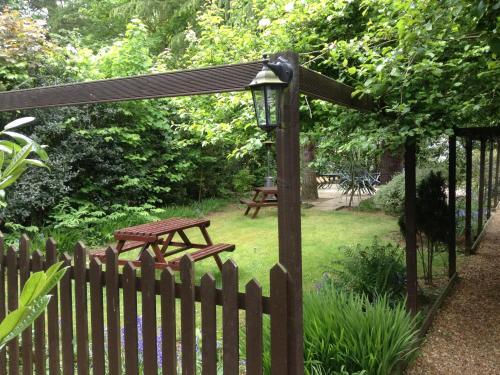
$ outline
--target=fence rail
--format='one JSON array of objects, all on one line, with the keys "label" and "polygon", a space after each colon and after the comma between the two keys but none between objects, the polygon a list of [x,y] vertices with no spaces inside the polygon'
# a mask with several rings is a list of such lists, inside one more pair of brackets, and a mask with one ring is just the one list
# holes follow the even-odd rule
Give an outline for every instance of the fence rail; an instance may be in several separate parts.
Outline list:
[{"label": "fence rail", "polygon": [[[271,357],[271,374],[286,374],[288,370],[288,338],[287,316],[290,282],[287,271],[278,263],[270,271],[270,297],[263,296],[261,287],[255,279],[246,284],[245,293],[239,292],[238,266],[229,259],[222,267],[222,288],[217,288],[215,278],[210,274],[202,275],[199,285],[195,283],[194,261],[187,255],[183,257],[180,266],[180,282],[176,281],[175,274],[168,268],[160,272],[155,270],[153,257],[146,251],[141,258],[142,264],[140,269],[129,263],[122,267],[118,266],[116,250],[107,248],[105,264],[94,258],[89,259],[86,249],[80,242],[76,245],[73,259],[67,254],[58,257],[55,241],[48,239],[44,255],[38,250],[31,252],[29,238],[22,235],[18,251],[13,246],[5,250],[3,238],[0,238],[0,319],[17,307],[20,290],[32,272],[46,269],[60,259],[69,268],[58,286],[52,292],[52,298],[46,312],[35,321],[32,329],[23,332],[22,337],[12,340],[0,354],[0,375],[33,374],[168,374],[194,374],[201,368],[201,374],[215,374],[222,369],[225,374],[263,374],[264,356]],[[265,329],[270,329],[270,349],[264,345]],[[270,315],[270,327],[264,323],[264,315]],[[217,306],[222,308],[222,322],[218,317]],[[201,342],[197,342],[196,331],[201,332]]]}]

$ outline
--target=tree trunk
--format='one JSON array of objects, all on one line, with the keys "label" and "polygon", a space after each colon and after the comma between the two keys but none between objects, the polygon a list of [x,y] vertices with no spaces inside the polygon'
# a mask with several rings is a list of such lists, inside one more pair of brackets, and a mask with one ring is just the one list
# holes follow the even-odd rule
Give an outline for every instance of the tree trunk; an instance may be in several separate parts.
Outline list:
[{"label": "tree trunk", "polygon": [[317,186],[316,171],[310,167],[311,162],[315,161],[315,153],[316,145],[314,141],[309,141],[303,146],[302,171],[302,199],[306,201],[318,199],[318,191]]},{"label": "tree trunk", "polygon": [[401,149],[395,151],[393,150],[385,149],[381,156],[380,163],[380,177],[379,179],[382,184],[389,182],[395,174],[402,171],[403,159],[403,153]]}]

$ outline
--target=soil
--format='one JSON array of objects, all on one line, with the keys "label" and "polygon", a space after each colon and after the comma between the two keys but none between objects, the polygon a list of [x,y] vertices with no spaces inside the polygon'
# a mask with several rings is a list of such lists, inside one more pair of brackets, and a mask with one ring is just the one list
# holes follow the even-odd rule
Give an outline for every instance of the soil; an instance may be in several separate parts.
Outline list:
[{"label": "soil", "polygon": [[500,374],[500,215],[500,210],[492,216],[485,234],[476,254],[470,257],[465,261],[459,274],[459,282],[438,313],[421,348],[421,354],[408,370],[406,375],[489,375]]}]

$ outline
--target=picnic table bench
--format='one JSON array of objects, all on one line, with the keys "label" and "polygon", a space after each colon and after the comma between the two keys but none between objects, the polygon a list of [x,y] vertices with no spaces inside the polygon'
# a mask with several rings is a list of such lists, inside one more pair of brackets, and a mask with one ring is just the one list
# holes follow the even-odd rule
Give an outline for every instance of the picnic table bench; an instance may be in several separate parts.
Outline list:
[{"label": "picnic table bench", "polygon": [[[116,248],[118,255],[128,251],[141,248],[141,250],[137,259],[132,261],[128,260],[119,259],[117,264],[122,265],[130,262],[137,266],[141,264],[140,260],[141,254],[151,248],[154,254],[156,268],[162,268],[169,267],[173,270],[179,270],[181,257],[180,256],[169,258],[173,256],[191,249],[196,249],[189,253],[192,258],[195,262],[209,257],[214,258],[220,270],[222,269],[222,262],[218,254],[225,251],[232,251],[236,248],[234,244],[213,244],[207,230],[210,224],[210,220],[202,219],[176,218],[171,218],[159,221],[116,230],[113,235],[117,241]],[[193,243],[184,231],[191,228],[198,228],[203,236],[205,243]],[[105,251],[99,251],[92,254],[93,257],[97,257],[102,261],[106,260]],[[176,240],[173,236],[181,237]]]},{"label": "picnic table bench", "polygon": [[251,200],[247,199],[241,199],[240,203],[244,204],[248,207],[245,211],[244,215],[248,215],[251,209],[254,208],[254,212],[252,218],[256,217],[261,207],[267,207],[278,206],[278,190],[276,186],[271,187],[258,187],[254,188],[254,195]]}]

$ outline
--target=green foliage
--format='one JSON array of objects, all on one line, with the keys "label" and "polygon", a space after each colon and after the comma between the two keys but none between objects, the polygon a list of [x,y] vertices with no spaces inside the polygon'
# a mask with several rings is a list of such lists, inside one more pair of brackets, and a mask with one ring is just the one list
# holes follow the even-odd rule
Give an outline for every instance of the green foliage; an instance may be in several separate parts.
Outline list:
[{"label": "green foliage", "polygon": [[[382,209],[386,213],[399,216],[404,211],[405,187],[405,180],[404,173],[400,173],[393,177],[391,181],[386,184],[379,187],[374,197],[374,202],[378,208]],[[418,187],[422,180],[426,178],[430,174],[434,172],[440,172],[425,168],[417,168],[416,175],[416,183]]]},{"label": "green foliage", "polygon": [[46,272],[41,271],[32,274],[23,287],[19,300],[19,307],[15,310],[10,312],[3,320],[0,324],[0,349],[3,349],[8,342],[22,333],[27,328],[31,326],[34,321],[46,308],[50,300],[49,293],[64,275],[67,268],[60,268],[63,263],[56,263],[50,267]]},{"label": "green foliage", "polygon": [[[318,291],[304,295],[304,349],[305,373],[309,375],[385,375],[390,374],[402,361],[409,361],[414,357],[418,347],[417,326],[417,318],[412,318],[406,310],[404,301],[392,306],[387,297],[382,296],[371,303],[367,297],[353,293],[342,292],[330,287],[326,287]],[[269,320],[264,320],[264,374],[270,374],[270,350],[271,346]],[[239,349],[244,354],[244,347]]]},{"label": "green foliage", "polygon": [[[446,188],[445,180],[441,173],[431,171],[426,177],[421,180],[417,186],[416,203],[416,222],[417,236],[420,240],[420,244],[419,248],[421,255],[424,277],[427,283],[432,283],[433,277],[433,260],[435,252],[439,250],[440,246],[447,243],[449,234],[449,207],[447,203]],[[399,223],[402,233],[406,234],[405,219],[404,215],[401,215]],[[425,258],[424,251],[427,255]]]},{"label": "green foliage", "polygon": [[398,246],[390,243],[383,244],[376,240],[370,246],[363,246],[359,244],[354,247],[344,247],[345,258],[338,262],[338,267],[330,274],[331,282],[342,289],[365,295],[372,301],[385,294],[390,301],[400,301],[404,294],[405,290],[405,282],[406,268],[404,262],[404,250]]},{"label": "green foliage", "polygon": [[235,192],[241,193],[245,193],[249,191],[254,185],[256,181],[255,174],[254,176],[248,168],[242,168],[234,175],[233,180],[233,187]]}]

